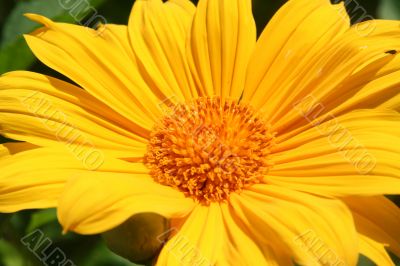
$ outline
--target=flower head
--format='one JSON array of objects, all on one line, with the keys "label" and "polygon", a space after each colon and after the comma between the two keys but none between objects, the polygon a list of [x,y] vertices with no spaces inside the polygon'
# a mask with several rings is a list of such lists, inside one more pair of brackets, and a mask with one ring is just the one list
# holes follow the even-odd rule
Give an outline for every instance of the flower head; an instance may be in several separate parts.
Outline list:
[{"label": "flower head", "polygon": [[43,28],[25,36],[30,49],[45,64],[72,80],[74,84],[31,72],[11,72],[0,77],[0,130],[5,136],[22,142],[1,145],[0,212],[12,212],[24,209],[57,207],[59,220],[65,231],[71,230],[83,234],[101,233],[117,227],[137,213],[155,213],[168,218],[171,225],[169,238],[156,260],[160,265],[356,265],[359,254],[367,256],[378,265],[393,265],[387,251],[400,255],[400,210],[383,195],[400,193],[400,97],[400,56],[400,22],[371,20],[351,26],[343,4],[333,5],[327,0],[291,0],[280,9],[257,40],[250,0],[200,0],[197,8],[187,0],[137,0],[127,26],[105,24],[96,31],[79,26],[54,22],[41,16],[29,14],[29,18],[42,24]]},{"label": "flower head", "polygon": [[244,188],[260,182],[267,173],[271,165],[269,156],[274,137],[268,125],[254,114],[248,107],[236,102],[222,102],[220,98],[200,98],[192,103],[175,106],[172,115],[166,115],[152,133],[147,153],[145,157],[145,163],[151,170],[151,174],[157,182],[177,188],[200,203],[220,202],[229,198],[230,192],[238,192]]}]

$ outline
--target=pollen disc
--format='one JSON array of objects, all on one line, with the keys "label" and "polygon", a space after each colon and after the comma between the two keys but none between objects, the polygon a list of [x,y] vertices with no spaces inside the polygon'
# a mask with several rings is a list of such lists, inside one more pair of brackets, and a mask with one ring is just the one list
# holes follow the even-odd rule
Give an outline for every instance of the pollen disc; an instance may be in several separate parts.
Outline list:
[{"label": "pollen disc", "polygon": [[178,189],[187,196],[192,197],[197,201],[206,204],[213,202],[226,200],[232,192],[239,192],[245,188],[261,181],[272,165],[269,155],[274,142],[274,135],[271,131],[269,124],[259,117],[256,112],[246,105],[231,101],[222,102],[220,98],[200,98],[195,101],[187,104],[180,104],[173,107],[159,122],[152,131],[145,160],[155,181]]}]

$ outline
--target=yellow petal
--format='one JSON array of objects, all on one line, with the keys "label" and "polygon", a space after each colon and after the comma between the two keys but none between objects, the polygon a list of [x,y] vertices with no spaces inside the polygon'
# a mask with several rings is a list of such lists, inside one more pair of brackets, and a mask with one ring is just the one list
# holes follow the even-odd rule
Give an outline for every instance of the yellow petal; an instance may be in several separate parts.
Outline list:
[{"label": "yellow petal", "polygon": [[354,197],[344,198],[343,200],[350,208],[354,215],[357,231],[374,241],[387,245],[388,249],[400,257],[400,209],[390,200],[382,196],[376,196],[374,197]]},{"label": "yellow petal", "polygon": [[226,204],[221,204],[221,210],[222,210],[225,228],[224,234],[226,234],[226,242],[223,247],[223,253],[218,258],[217,265],[261,265],[280,266],[282,265],[289,266],[293,265],[290,254],[284,253],[278,243],[274,243],[271,245],[258,243],[248,232],[244,226],[239,222],[233,209]]},{"label": "yellow petal", "polygon": [[142,169],[146,167],[142,165],[126,163],[127,165],[112,173],[94,171],[90,172],[86,172],[69,180],[58,202],[58,218],[65,231],[71,230],[81,234],[97,234],[111,229],[122,223],[135,214],[146,212],[150,212],[159,214],[167,218],[178,217],[183,217],[189,213],[194,206],[193,200],[185,197],[183,194],[169,187],[158,184],[146,173],[147,169],[136,171],[137,168]]},{"label": "yellow petal", "polygon": [[[297,65],[298,71],[288,68],[291,76],[286,75],[282,76],[283,83],[274,83],[272,93],[263,98],[259,96],[255,98],[261,105],[276,130],[282,132],[291,132],[291,136],[298,134],[299,127],[310,125],[298,108],[303,103],[308,102],[308,116],[312,118],[324,119],[332,115],[336,116],[357,109],[378,107],[400,93],[398,77],[399,69],[399,61],[396,51],[400,50],[400,38],[399,23],[390,21],[376,21],[375,30],[367,35],[360,33],[357,27],[353,27],[326,45],[312,56],[312,60],[301,59]],[[254,106],[259,106],[255,101]]]},{"label": "yellow petal", "polygon": [[201,90],[203,95],[211,96],[216,95],[222,96],[222,98],[230,97],[234,99],[239,99],[243,90],[246,71],[249,59],[255,45],[256,37],[256,30],[251,11],[251,0],[200,0],[198,4],[197,11],[194,19],[190,37],[189,50],[189,54],[191,62],[191,68],[198,86]]},{"label": "yellow petal", "polygon": [[129,42],[127,26],[107,25],[101,26],[97,31],[88,28],[70,24],[55,23],[45,17],[29,14],[29,18],[46,26],[25,37],[29,46],[35,55],[45,64],[74,81],[95,97],[99,99],[124,116],[144,128],[148,129],[152,128],[154,122],[159,116],[161,111],[159,106],[161,102],[146,84],[141,75],[134,55]]},{"label": "yellow petal", "polygon": [[[58,149],[54,148],[38,148],[30,150],[31,146],[23,144],[14,145],[6,144],[5,146],[13,153],[24,148],[29,150],[21,151],[11,156],[1,157],[0,164],[1,171],[0,176],[0,212],[13,212],[25,209],[55,207],[60,194],[63,190],[67,180],[75,175],[85,175],[85,173],[92,173],[92,171],[86,170],[84,163],[63,148]],[[121,166],[131,165],[121,161],[107,160],[100,164],[96,171],[102,172],[105,171],[109,174],[122,168]],[[25,145],[25,147],[19,146]]]},{"label": "yellow petal", "polygon": [[396,265],[393,262],[385,249],[384,245],[373,240],[367,237],[360,235],[360,253],[366,256],[367,257],[377,265],[382,266],[392,266]]},{"label": "yellow petal", "polygon": [[12,155],[20,152],[37,148],[37,146],[30,143],[24,142],[11,142],[7,143],[4,143],[0,145],[0,157],[4,157],[8,155]]},{"label": "yellow petal", "polygon": [[355,230],[351,213],[345,205],[338,200],[322,198],[270,185],[261,184],[253,186],[239,195],[232,195],[230,201],[235,211],[252,235],[257,238],[259,243],[267,243],[271,245],[283,245],[289,250],[297,263],[304,265],[333,265],[337,264],[356,265],[358,257],[358,237]]},{"label": "yellow petal", "polygon": [[83,148],[92,149],[95,153],[103,152],[115,157],[142,157],[146,150],[146,139],[149,132],[126,119],[80,88],[57,79],[29,72],[12,72],[0,77],[0,129],[1,133],[11,138],[29,142],[41,146],[58,146],[65,149],[78,156]]},{"label": "yellow petal", "polygon": [[215,203],[208,206],[197,206],[183,224],[179,231],[175,228],[171,228],[171,232],[175,234],[166,244],[162,250],[157,261],[157,265],[216,265],[217,257],[221,256],[221,252],[225,243],[225,236],[223,233],[224,227],[220,205]]},{"label": "yellow petal", "polygon": [[400,168],[398,163],[400,159],[400,116],[396,111],[380,110],[358,110],[336,118],[332,117],[330,121],[320,124],[315,124],[314,128],[307,130],[296,136],[284,141],[279,136],[277,145],[273,153],[273,158],[275,165],[265,178],[266,182],[277,184],[294,189],[325,195],[343,196],[354,195],[365,195],[365,196],[400,193]]},{"label": "yellow petal", "polygon": [[267,245],[258,246],[256,241],[253,240],[246,230],[238,221],[233,210],[226,204],[213,203],[209,206],[197,206],[191,214],[185,220],[180,222],[177,226],[173,224],[169,231],[172,236],[163,248],[157,261],[157,265],[264,265],[292,265],[291,259],[290,255],[282,256],[282,252],[274,250],[274,247]]},{"label": "yellow petal", "polygon": [[8,149],[3,145],[0,145],[0,158],[2,158],[2,159],[10,154]]},{"label": "yellow petal", "polygon": [[294,77],[298,76],[300,73],[309,68],[310,61],[317,60],[316,56],[320,51],[325,50],[327,45],[349,28],[350,22],[343,4],[333,6],[326,0],[291,0],[286,3],[275,15],[267,25],[258,41],[250,62],[248,72],[243,99],[245,101],[251,102],[255,107],[260,107],[266,103],[269,112],[281,104],[286,93],[284,85],[293,81]]},{"label": "yellow petal", "polygon": [[173,4],[171,5],[177,5],[184,9],[187,13],[193,16],[195,14],[196,10],[196,8],[194,4],[189,0],[169,0],[165,3],[167,3],[167,5]]},{"label": "yellow petal", "polygon": [[[340,88],[329,90],[324,83],[325,89],[322,87],[321,91],[304,90],[300,96],[292,101],[285,111],[287,115],[275,123],[275,130],[285,132],[288,138],[312,126],[311,120],[316,120],[321,121],[328,120],[333,116],[339,116],[348,112],[359,109],[369,109],[376,108],[397,110],[400,98],[398,96],[400,92],[398,79],[399,71],[395,71],[379,77],[371,78],[377,70],[393,59],[393,54],[385,55],[378,59],[367,67],[361,70],[357,75],[351,76],[348,80],[355,84],[339,85]],[[332,80],[336,79],[332,76],[333,79],[327,83],[333,84]],[[358,58],[362,61],[364,56]],[[336,80],[341,80],[337,75]]]},{"label": "yellow petal", "polygon": [[[277,131],[282,132],[293,131],[291,137],[299,133],[295,129],[308,123],[294,106],[308,97],[315,98],[314,109],[310,109],[310,115],[326,117],[329,111],[336,115],[359,108],[373,108],[382,105],[400,93],[398,75],[400,61],[396,53],[400,48],[400,34],[398,21],[369,21],[349,27],[349,20],[343,4],[333,5],[324,0],[291,0],[281,8],[265,29],[258,42],[249,67],[243,99],[262,111]],[[399,98],[386,106],[393,108],[399,104]]]},{"label": "yellow petal", "polygon": [[397,110],[395,111],[400,112],[400,93],[398,93],[395,97],[391,98],[387,101],[383,103],[379,106],[379,108],[386,109]]},{"label": "yellow petal", "polygon": [[148,1],[137,1],[134,5],[129,22],[129,34],[132,47],[145,73],[143,76],[147,78],[147,84],[163,98],[167,101],[178,102],[189,101],[198,96],[190,71],[186,56],[186,43],[194,13],[187,10],[195,7],[186,0],[169,2],[164,3],[159,0],[150,0]]}]

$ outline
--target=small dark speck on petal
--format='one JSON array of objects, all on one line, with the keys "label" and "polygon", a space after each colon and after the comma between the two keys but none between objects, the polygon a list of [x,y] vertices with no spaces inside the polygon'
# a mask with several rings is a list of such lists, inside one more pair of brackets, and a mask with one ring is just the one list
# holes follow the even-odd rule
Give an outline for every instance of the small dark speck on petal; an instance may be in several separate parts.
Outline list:
[{"label": "small dark speck on petal", "polygon": [[390,54],[394,55],[398,53],[397,52],[396,50],[389,50],[384,53],[389,54]]}]

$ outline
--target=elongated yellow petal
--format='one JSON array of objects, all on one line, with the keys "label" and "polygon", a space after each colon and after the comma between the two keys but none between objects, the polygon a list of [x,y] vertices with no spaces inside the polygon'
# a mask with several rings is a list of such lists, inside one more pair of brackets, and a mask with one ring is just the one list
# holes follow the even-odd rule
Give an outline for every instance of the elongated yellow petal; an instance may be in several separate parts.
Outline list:
[{"label": "elongated yellow petal", "polygon": [[290,254],[284,253],[284,250],[277,242],[270,245],[265,243],[259,243],[249,234],[247,229],[237,220],[237,216],[234,210],[226,204],[222,204],[221,208],[223,215],[225,230],[223,233],[227,235],[222,254],[218,258],[217,265],[263,265],[278,266],[285,265],[289,266],[293,265]]},{"label": "elongated yellow petal", "polygon": [[296,262],[303,265],[333,265],[341,263],[347,265],[356,265],[358,257],[358,238],[355,230],[351,213],[345,205],[338,200],[322,198],[308,194],[302,193],[271,185],[262,184],[253,186],[239,195],[232,195],[230,201],[235,211],[252,235],[260,244],[264,243],[284,245],[294,257]]},{"label": "elongated yellow petal", "polygon": [[[264,99],[264,111],[277,131],[291,132],[291,136],[297,135],[299,127],[309,125],[297,108],[306,102],[308,106],[308,117],[324,119],[332,115],[339,115],[357,109],[378,107],[391,99],[400,93],[399,85],[397,77],[399,72],[398,64],[392,64],[391,61],[399,62],[396,51],[400,50],[400,36],[399,23],[390,21],[377,21],[376,30],[368,35],[364,35],[358,31],[356,27],[351,28],[324,48],[320,50],[306,66],[301,66],[299,72],[291,71],[292,78],[285,76],[285,83],[280,87],[274,86],[274,94]],[[308,60],[300,60],[305,63]]]},{"label": "elongated yellow petal", "polygon": [[278,184],[295,189],[325,195],[343,196],[348,195],[367,195],[396,194],[400,193],[400,169],[398,163],[400,159],[400,130],[398,126],[400,122],[400,116],[396,111],[380,110],[358,110],[330,120],[302,133],[288,140],[283,141],[276,146],[273,157],[275,165],[265,178],[266,182]]},{"label": "elongated yellow petal", "polygon": [[257,42],[257,45],[250,61],[243,99],[245,101],[251,102],[255,107],[261,107],[265,104],[269,111],[273,110],[281,105],[288,92],[284,86],[291,83],[295,77],[308,68],[306,66],[310,61],[318,59],[316,55],[325,49],[327,45],[349,28],[350,22],[343,5],[332,5],[326,0],[291,0],[286,3],[275,15],[265,28],[261,36]]},{"label": "elongated yellow petal", "polygon": [[189,0],[169,0],[165,3],[168,5],[177,5],[184,9],[188,14],[193,16],[195,14],[196,10],[196,6]]},{"label": "elongated yellow petal", "polygon": [[138,213],[149,212],[157,213],[167,218],[178,217],[183,217],[189,213],[194,206],[193,199],[185,198],[183,194],[169,187],[158,184],[148,175],[147,170],[143,164],[132,164],[126,163],[118,172],[108,173],[95,171],[82,173],[82,175],[77,175],[68,182],[58,202],[58,214],[59,220],[65,231],[71,230],[83,234],[95,234],[103,232],[115,227],[123,222],[133,215]]},{"label": "elongated yellow petal", "polygon": [[388,249],[390,250],[398,256],[400,256],[400,209],[390,200],[382,196],[377,196],[373,197],[357,197],[343,198],[344,201],[349,207],[354,214],[356,227],[359,232],[369,238],[379,243],[387,245]]},{"label": "elongated yellow petal", "polygon": [[392,266],[396,265],[393,262],[385,249],[384,245],[364,236],[360,236],[360,253],[366,256],[367,257],[377,265],[382,266]]},{"label": "elongated yellow petal", "polygon": [[[349,27],[349,20],[343,4],[337,5],[331,5],[329,1],[321,0],[306,1],[302,0],[292,0],[281,8],[265,29],[258,42],[249,67],[243,100],[262,110],[276,129],[281,132],[289,132],[293,130],[291,136],[295,136],[299,132],[294,129],[307,123],[294,107],[300,102],[312,97],[316,101],[310,108],[310,115],[325,117],[329,111],[336,115],[359,108],[372,108],[380,106],[400,93],[397,79],[399,68],[397,52],[400,48],[400,38],[399,21],[383,21],[375,20],[362,23]],[[398,104],[398,99],[391,102],[385,106],[394,109]]]},{"label": "elongated yellow petal", "polygon": [[195,8],[188,1],[168,2],[164,3],[158,0],[151,0],[147,1],[137,1],[134,6],[130,17],[129,26],[129,34],[132,47],[140,63],[143,67],[143,76],[147,78],[146,82],[153,90],[158,92],[162,98],[173,103],[180,102],[189,101],[198,96],[198,94],[191,75],[186,55],[186,43],[193,17],[193,12],[188,12],[188,9]]},{"label": "elongated yellow petal", "polygon": [[100,99],[110,107],[142,127],[147,129],[152,128],[154,122],[161,113],[160,105],[162,101],[146,84],[141,75],[133,52],[129,42],[127,26],[108,25],[101,26],[97,31],[83,27],[69,24],[56,23],[44,17],[30,14],[29,18],[43,24],[46,26],[25,37],[29,46],[35,55],[45,64],[73,80],[95,97]]},{"label": "elongated yellow petal", "polygon": [[395,111],[400,112],[400,92],[398,95],[381,104],[379,107],[379,108],[386,109],[397,110]]},{"label": "elongated yellow petal", "polygon": [[255,45],[256,37],[256,30],[254,21],[251,12],[251,0],[200,0],[198,4],[197,11],[194,19],[190,37],[189,50],[191,62],[191,68],[199,87],[205,96],[210,96],[217,95],[223,98],[230,97],[234,99],[239,99],[243,90],[246,71],[249,59]]},{"label": "elongated yellow petal", "polygon": [[40,146],[57,146],[70,149],[71,153],[78,153],[83,148],[89,148],[95,151],[101,151],[115,157],[142,157],[146,150],[146,138],[149,132],[135,124],[129,121],[83,90],[60,80],[29,72],[13,72],[2,76],[0,80],[0,131],[7,136],[14,139],[30,142]]},{"label": "elongated yellow petal", "polygon": [[39,146],[34,145],[30,143],[24,142],[10,142],[8,143],[4,143],[0,145],[0,154],[2,154],[1,158],[2,157],[8,155],[12,155],[20,152],[37,148]]},{"label": "elongated yellow petal", "polygon": [[10,154],[8,149],[3,145],[0,145],[0,158],[4,158],[5,157],[10,155],[8,154]]},{"label": "elongated yellow petal", "polygon": [[[64,148],[37,148],[30,150],[22,151],[10,156],[1,157],[0,162],[0,167],[2,170],[0,174],[0,212],[13,212],[25,209],[56,207],[58,198],[63,190],[67,180],[77,175],[85,176],[85,173],[94,173],[88,170],[83,161],[71,154]],[[106,172],[109,174],[128,164],[118,160],[107,160],[101,162],[97,167],[96,172]],[[30,149],[31,145],[21,144],[5,144],[8,150],[14,153],[18,150],[26,149]]]},{"label": "elongated yellow petal", "polygon": [[234,210],[224,203],[214,203],[209,206],[197,206],[188,218],[176,225],[172,224],[171,228],[168,232],[172,235],[161,252],[157,262],[158,265],[262,265],[293,265],[291,259],[290,255],[283,253],[276,242],[273,247],[265,243],[257,243],[248,232],[248,231],[237,218]]},{"label": "elongated yellow petal", "polygon": [[217,259],[221,254],[222,249],[225,242],[225,235],[223,234],[224,226],[222,216],[221,209],[218,203],[207,206],[196,206],[196,207],[180,229],[179,231],[171,227],[171,232],[175,234],[166,244],[162,250],[157,261],[157,265],[215,265]]}]

